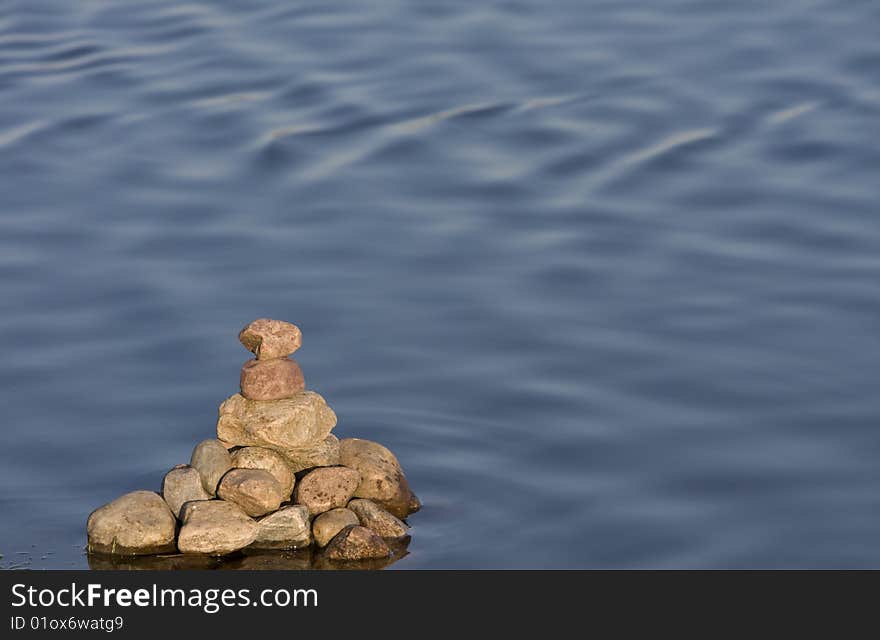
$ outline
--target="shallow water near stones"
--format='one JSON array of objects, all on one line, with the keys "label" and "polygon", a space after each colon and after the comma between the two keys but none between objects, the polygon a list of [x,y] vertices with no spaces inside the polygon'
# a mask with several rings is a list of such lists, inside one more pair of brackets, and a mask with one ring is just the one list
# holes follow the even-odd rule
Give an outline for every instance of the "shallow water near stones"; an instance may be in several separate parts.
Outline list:
[{"label": "shallow water near stones", "polygon": [[95,570],[184,570],[188,569],[203,570],[378,570],[390,567],[408,555],[409,538],[403,539],[387,539],[386,543],[391,551],[391,555],[386,558],[352,561],[338,561],[327,558],[320,550],[309,548],[305,549],[277,551],[246,549],[238,553],[223,557],[183,554],[171,554],[148,556],[134,556],[124,557],[101,554],[88,554],[88,567]]},{"label": "shallow water near stones", "polygon": [[296,355],[308,386],[319,390],[338,414],[337,435],[378,441],[396,453],[424,507],[412,519],[410,553],[389,569],[545,567],[880,567],[880,393],[880,218],[877,214],[880,123],[877,2],[850,0],[756,2],[612,2],[595,0],[287,3],[8,0],[0,5],[0,330],[0,397],[6,436],[0,451],[0,567],[87,568],[83,522],[90,511],[130,490],[159,490],[162,475],[213,432],[218,404],[231,393],[246,353],[232,336],[257,315],[292,319],[306,337]]}]

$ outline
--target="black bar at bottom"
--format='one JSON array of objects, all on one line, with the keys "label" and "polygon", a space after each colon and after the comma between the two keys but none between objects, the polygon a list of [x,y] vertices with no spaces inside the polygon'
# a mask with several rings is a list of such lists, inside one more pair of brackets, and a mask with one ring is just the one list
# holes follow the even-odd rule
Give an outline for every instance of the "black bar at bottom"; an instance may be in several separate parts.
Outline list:
[{"label": "black bar at bottom", "polygon": [[[848,623],[856,624],[859,613],[872,614],[877,573],[799,572],[428,571],[398,572],[197,571],[177,572],[57,571],[53,572],[0,572],[3,609],[0,637],[68,637],[69,633],[106,634],[152,638],[168,633],[179,638],[186,629],[197,629],[200,637],[243,635],[272,638],[278,631],[291,638],[307,633],[321,633],[321,640],[342,638],[344,633],[409,637],[422,631],[469,634],[467,625],[474,621],[491,625],[495,632],[522,631],[525,624],[580,631],[577,635],[600,635],[600,629],[611,630],[696,627],[710,633],[723,630],[766,631],[772,618],[786,630],[790,623],[809,623],[814,631],[826,630],[838,635]],[[830,617],[831,605],[843,607],[845,614]]]}]

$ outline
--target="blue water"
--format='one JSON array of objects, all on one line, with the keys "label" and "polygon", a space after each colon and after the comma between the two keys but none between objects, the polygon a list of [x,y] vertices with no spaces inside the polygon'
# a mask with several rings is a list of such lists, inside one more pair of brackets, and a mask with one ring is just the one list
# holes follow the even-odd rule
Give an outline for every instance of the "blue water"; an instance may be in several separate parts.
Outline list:
[{"label": "blue water", "polygon": [[20,0],[0,3],[0,416],[0,550],[3,567],[86,568],[84,520],[93,508],[129,490],[158,488],[162,475],[214,431],[217,405],[235,390],[245,352],[235,338],[242,325],[261,315],[287,319],[302,327],[305,343],[297,355],[309,386],[322,393],[340,416],[336,434],[379,440],[396,452],[425,508],[414,516],[410,552],[393,568],[744,567],[880,567],[880,5],[875,0],[439,2],[124,2]]}]

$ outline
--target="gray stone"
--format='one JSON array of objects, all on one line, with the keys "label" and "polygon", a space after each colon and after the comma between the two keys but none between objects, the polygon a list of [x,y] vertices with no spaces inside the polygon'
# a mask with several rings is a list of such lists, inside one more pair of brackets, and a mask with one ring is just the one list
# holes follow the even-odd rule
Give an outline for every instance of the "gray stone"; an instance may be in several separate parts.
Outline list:
[{"label": "gray stone", "polygon": [[420,508],[421,504],[410,488],[397,459],[392,452],[380,444],[371,441],[354,438],[340,440],[340,463],[360,472],[361,480],[354,497],[369,499],[397,517],[403,519]]},{"label": "gray stone", "polygon": [[187,465],[177,465],[164,476],[162,488],[162,495],[174,515],[179,517],[182,506],[187,502],[197,500],[208,500],[212,497],[203,487],[201,476],[197,470]]},{"label": "gray stone", "polygon": [[295,482],[295,477],[286,460],[282,455],[272,450],[261,447],[245,447],[234,452],[232,456],[232,464],[234,468],[251,469],[262,469],[270,473],[277,481],[281,489],[282,501],[287,500],[291,495]]},{"label": "gray stone", "polygon": [[407,535],[408,525],[370,500],[362,499],[354,499],[349,502],[348,508],[357,515],[360,524],[384,538],[397,538]]},{"label": "gray stone", "polygon": [[358,516],[352,511],[346,508],[334,508],[319,515],[315,518],[312,527],[312,531],[315,542],[319,547],[325,547],[340,531],[349,526],[359,524]]},{"label": "gray stone", "polygon": [[323,467],[311,471],[304,475],[298,483],[295,492],[295,502],[307,506],[312,516],[337,507],[344,507],[352,497],[361,477],[357,471],[344,467]]},{"label": "gray stone", "polygon": [[209,439],[201,442],[195,447],[191,457],[190,465],[198,471],[201,477],[203,486],[210,496],[216,495],[216,489],[221,477],[231,468],[231,457],[225,445],[216,439]]},{"label": "gray stone", "polygon": [[237,504],[248,515],[254,517],[263,515],[277,510],[283,499],[282,490],[275,478],[267,471],[260,469],[231,469],[222,479],[218,487],[218,496],[223,500]]},{"label": "gray stone", "polygon": [[283,508],[276,512],[266,516],[258,521],[259,531],[252,547],[262,549],[295,549],[308,547],[311,543],[309,513],[307,508],[301,505],[291,505]]},{"label": "gray stone", "polygon": [[367,528],[357,525],[353,525],[344,529],[331,540],[326,549],[325,554],[329,560],[343,560],[347,561],[362,560],[387,557],[391,555],[391,550],[382,538]]},{"label": "gray stone", "polygon": [[292,473],[297,473],[303,470],[319,467],[334,466],[339,464],[340,457],[339,452],[339,439],[331,433],[323,440],[310,447],[285,449],[279,451],[284,457]]},{"label": "gray stone", "polygon": [[183,553],[192,553],[210,555],[225,555],[246,547],[255,540],[259,528],[257,523],[252,519],[237,505],[221,500],[206,501],[186,503],[182,511],[183,524],[178,539],[179,550]]},{"label": "gray stone", "polygon": [[280,451],[314,446],[329,435],[337,420],[335,414],[320,395],[312,391],[304,391],[292,397],[270,401],[249,400],[240,394],[233,395],[220,405],[217,427],[217,438],[225,443],[241,446],[260,446]]},{"label": "gray stone", "polygon": [[165,500],[156,493],[148,491],[136,491],[124,495],[90,513],[87,524],[88,544],[89,552],[94,552],[127,555],[154,554],[170,552],[176,549],[175,540],[176,520]]}]

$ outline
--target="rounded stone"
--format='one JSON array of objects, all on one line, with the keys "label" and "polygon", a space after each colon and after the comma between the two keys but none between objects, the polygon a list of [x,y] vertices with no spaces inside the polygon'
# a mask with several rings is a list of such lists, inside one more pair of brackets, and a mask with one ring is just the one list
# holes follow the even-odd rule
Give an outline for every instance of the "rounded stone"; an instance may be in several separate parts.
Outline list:
[{"label": "rounded stone", "polygon": [[258,525],[238,505],[221,500],[204,501],[187,503],[182,510],[183,525],[178,538],[178,548],[183,553],[193,553],[211,555],[225,555],[246,547],[254,541],[258,532]]},{"label": "rounded stone", "polygon": [[201,476],[197,470],[187,465],[178,465],[168,472],[163,479],[162,496],[176,517],[179,517],[181,509],[186,502],[200,500],[208,500],[212,497],[203,487]]},{"label": "rounded stone", "polygon": [[297,362],[288,358],[280,358],[269,360],[250,360],[243,365],[240,376],[240,389],[243,396],[251,400],[269,401],[291,397],[304,390],[305,386],[303,375]]},{"label": "rounded stone", "polygon": [[90,513],[87,524],[88,544],[90,552],[130,555],[152,554],[175,551],[176,518],[163,498],[153,491],[136,491],[124,495]]},{"label": "rounded stone", "polygon": [[326,549],[326,557],[332,560],[362,560],[387,557],[391,554],[391,550],[382,538],[372,531],[359,525],[353,525],[344,529],[331,540]]},{"label": "rounded stone", "polygon": [[295,502],[307,506],[313,516],[337,507],[344,507],[352,497],[360,481],[360,474],[355,470],[340,466],[319,468],[305,474],[298,483],[295,493]]},{"label": "rounded stone", "polygon": [[309,514],[308,509],[301,505],[292,505],[283,508],[259,520],[258,524],[259,528],[256,538],[251,547],[261,549],[296,549],[308,547],[311,542]]},{"label": "rounded stone", "polygon": [[245,447],[234,452],[232,456],[232,468],[249,469],[261,469],[270,473],[278,483],[281,489],[282,501],[287,500],[292,493],[295,482],[295,477],[284,457],[275,451],[261,447]]},{"label": "rounded stone", "polygon": [[408,525],[370,500],[364,499],[354,499],[349,502],[348,509],[356,514],[360,524],[384,538],[397,538],[407,535]]},{"label": "rounded stone", "polygon": [[392,452],[382,445],[372,441],[354,438],[340,440],[340,463],[358,471],[362,477],[354,496],[371,500],[398,518],[404,519],[411,513],[418,511],[421,506],[420,502],[410,488],[397,459]]},{"label": "rounded stone", "polygon": [[316,544],[320,547],[326,546],[340,531],[349,526],[359,524],[358,516],[352,511],[346,508],[334,508],[319,515],[315,518],[312,527],[312,533]]},{"label": "rounded stone", "polygon": [[208,439],[199,443],[193,451],[191,458],[190,465],[198,471],[202,480],[203,487],[211,497],[216,495],[217,486],[221,478],[231,467],[231,457],[225,445],[216,439]]},{"label": "rounded stone", "polygon": [[301,331],[297,326],[284,321],[262,318],[252,322],[242,329],[239,335],[240,342],[260,360],[284,357],[294,353],[301,345]]},{"label": "rounded stone", "polygon": [[237,504],[248,515],[254,517],[260,516],[277,510],[283,499],[282,490],[275,478],[267,471],[260,469],[232,469],[221,479],[217,492],[219,497],[223,500]]},{"label": "rounded stone", "polygon": [[336,423],[337,417],[321,395],[311,391],[303,391],[292,397],[271,401],[249,400],[240,394],[233,395],[220,405],[217,432],[218,439],[223,442],[239,446],[261,446],[280,451],[313,447],[328,436]]}]

